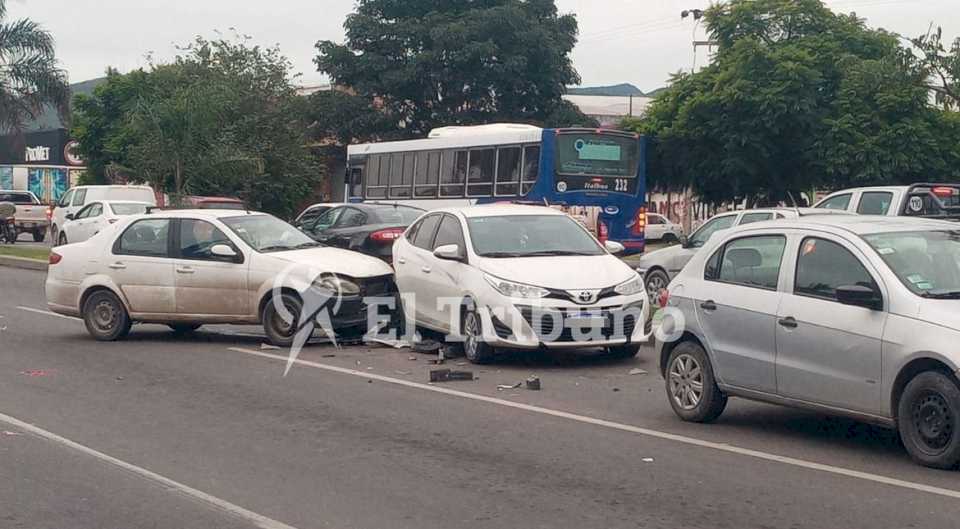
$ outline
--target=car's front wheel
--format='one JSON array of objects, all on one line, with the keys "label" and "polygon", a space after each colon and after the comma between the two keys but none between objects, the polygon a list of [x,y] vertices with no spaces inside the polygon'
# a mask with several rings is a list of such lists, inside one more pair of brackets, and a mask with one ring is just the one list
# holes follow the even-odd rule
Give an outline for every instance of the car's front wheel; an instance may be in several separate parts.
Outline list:
[{"label": "car's front wheel", "polygon": [[722,393],[716,383],[712,367],[705,351],[699,344],[690,341],[678,344],[672,351],[667,364],[665,380],[669,402],[675,413],[684,420],[694,422],[711,422],[721,415],[727,404],[727,396]]},{"label": "car's front wheel", "polygon": [[57,244],[59,246],[67,245],[68,241],[65,233],[61,232],[58,237]]},{"label": "car's front wheel", "polygon": [[666,289],[670,281],[669,277],[666,272],[660,269],[655,269],[650,271],[646,275],[645,282],[646,288],[650,302],[654,304],[657,302],[662,290]]},{"label": "car's front wheel", "polygon": [[129,333],[132,323],[126,309],[120,299],[113,292],[102,290],[89,295],[83,306],[83,320],[88,331],[97,341],[115,341],[123,338]]},{"label": "car's front wheel", "polygon": [[919,374],[906,385],[898,406],[898,429],[903,443],[907,451],[914,460],[924,466],[943,469],[953,469],[960,463],[960,387],[955,379],[943,373],[931,371]]},{"label": "car's front wheel", "polygon": [[488,363],[493,360],[494,354],[494,348],[484,341],[482,329],[482,320],[477,311],[473,308],[467,308],[463,317],[462,332],[464,340],[463,345],[464,354],[469,361],[476,364],[483,364]]},{"label": "car's front wheel", "polygon": [[285,314],[279,310],[274,299],[270,300],[263,309],[262,319],[265,333],[268,339],[273,345],[281,347],[290,347],[293,343],[300,321],[300,316],[302,309],[302,302],[298,296],[290,293],[283,293],[279,300],[285,309]]}]

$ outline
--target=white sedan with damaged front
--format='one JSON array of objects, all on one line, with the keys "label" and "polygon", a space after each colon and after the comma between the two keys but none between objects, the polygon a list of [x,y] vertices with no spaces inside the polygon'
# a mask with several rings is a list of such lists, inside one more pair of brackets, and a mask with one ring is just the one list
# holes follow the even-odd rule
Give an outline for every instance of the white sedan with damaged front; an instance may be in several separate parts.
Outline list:
[{"label": "white sedan with damaged front", "polygon": [[[89,333],[96,339],[109,341],[124,338],[133,323],[162,323],[179,332],[190,332],[205,324],[263,324],[268,339],[276,345],[289,346],[305,321],[300,312],[326,308],[329,322],[338,334],[363,335],[368,329],[367,298],[393,296],[395,291],[391,268],[381,260],[355,252],[321,246],[291,225],[267,214],[228,210],[183,210],[132,216],[112,225],[87,241],[55,248],[51,253],[46,288],[49,309],[56,313],[83,318]],[[325,295],[328,304],[315,303]]]}]

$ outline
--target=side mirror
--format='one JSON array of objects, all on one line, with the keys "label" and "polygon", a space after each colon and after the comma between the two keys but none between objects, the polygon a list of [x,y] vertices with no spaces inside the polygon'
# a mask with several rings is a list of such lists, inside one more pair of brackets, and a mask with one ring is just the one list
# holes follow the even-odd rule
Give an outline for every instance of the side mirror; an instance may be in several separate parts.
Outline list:
[{"label": "side mirror", "polygon": [[239,256],[233,248],[226,244],[215,244],[210,249],[210,253],[214,256],[232,260],[236,259]]},{"label": "side mirror", "polygon": [[67,213],[65,217],[66,220],[74,220],[74,214],[71,213]]},{"label": "side mirror", "polygon": [[464,257],[461,252],[459,245],[455,244],[450,244],[437,247],[433,252],[433,255],[439,259],[454,261],[463,261]]},{"label": "side mirror", "polygon": [[839,286],[836,290],[836,297],[839,302],[846,305],[858,306],[878,311],[883,309],[883,301],[879,292],[871,288],[860,285],[847,285],[845,286]]},{"label": "side mirror", "polygon": [[607,251],[612,254],[617,255],[623,253],[625,249],[624,245],[618,242],[614,241],[608,241],[610,240],[604,242],[604,246]]}]

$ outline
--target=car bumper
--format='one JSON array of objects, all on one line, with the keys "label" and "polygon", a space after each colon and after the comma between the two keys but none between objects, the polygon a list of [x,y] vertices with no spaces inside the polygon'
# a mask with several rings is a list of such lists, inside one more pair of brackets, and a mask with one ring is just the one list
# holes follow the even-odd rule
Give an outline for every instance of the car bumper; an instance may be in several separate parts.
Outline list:
[{"label": "car bumper", "polygon": [[651,333],[646,325],[649,309],[644,293],[630,296],[619,296],[602,300],[593,305],[587,306],[553,300],[534,302],[530,300],[512,300],[487,304],[478,308],[482,321],[485,342],[495,347],[522,349],[569,349],[607,347],[649,342]]},{"label": "car bumper", "polygon": [[45,219],[41,220],[23,220],[25,221],[17,220],[15,223],[16,229],[21,232],[26,231],[34,231],[38,229],[46,230],[49,227],[50,223],[48,220]]}]

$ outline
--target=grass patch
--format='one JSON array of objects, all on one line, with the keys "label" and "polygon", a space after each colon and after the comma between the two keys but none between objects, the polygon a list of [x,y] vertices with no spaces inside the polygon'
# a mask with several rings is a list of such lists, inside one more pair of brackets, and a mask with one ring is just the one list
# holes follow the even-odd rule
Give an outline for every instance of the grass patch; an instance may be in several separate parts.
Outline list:
[{"label": "grass patch", "polygon": [[50,253],[50,248],[31,246],[9,245],[2,245],[0,248],[0,255],[26,258],[47,261]]}]

